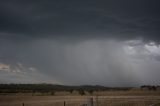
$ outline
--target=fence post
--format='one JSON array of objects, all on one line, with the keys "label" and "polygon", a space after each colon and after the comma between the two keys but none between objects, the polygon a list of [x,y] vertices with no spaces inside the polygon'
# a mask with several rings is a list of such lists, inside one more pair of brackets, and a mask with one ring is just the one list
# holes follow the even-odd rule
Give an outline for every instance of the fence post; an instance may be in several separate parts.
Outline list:
[{"label": "fence post", "polygon": [[64,100],[64,106],[66,106],[66,102]]},{"label": "fence post", "polygon": [[90,106],[93,106],[93,98],[90,98]]},{"label": "fence post", "polygon": [[98,96],[96,96],[96,106],[98,106],[99,105],[98,100]]},{"label": "fence post", "polygon": [[22,103],[22,106],[24,106],[24,103]]}]

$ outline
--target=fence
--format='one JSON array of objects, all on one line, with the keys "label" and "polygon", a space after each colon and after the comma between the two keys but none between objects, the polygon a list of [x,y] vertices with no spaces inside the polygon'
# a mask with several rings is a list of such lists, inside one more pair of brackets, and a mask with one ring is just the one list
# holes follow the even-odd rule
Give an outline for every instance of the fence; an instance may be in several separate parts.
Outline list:
[{"label": "fence", "polygon": [[50,100],[40,101],[42,100],[36,101],[28,101],[21,103],[15,103],[1,104],[0,102],[0,106],[155,106],[151,104],[155,104],[159,102],[160,102],[160,97],[156,98],[158,97],[152,98],[154,97],[128,97],[130,96],[124,97],[113,97],[115,96],[107,97],[100,97],[96,96],[94,97],[83,98],[77,99],[78,98],[74,99],[72,98],[71,100],[70,98],[68,99],[63,100],[65,101],[61,100]]}]

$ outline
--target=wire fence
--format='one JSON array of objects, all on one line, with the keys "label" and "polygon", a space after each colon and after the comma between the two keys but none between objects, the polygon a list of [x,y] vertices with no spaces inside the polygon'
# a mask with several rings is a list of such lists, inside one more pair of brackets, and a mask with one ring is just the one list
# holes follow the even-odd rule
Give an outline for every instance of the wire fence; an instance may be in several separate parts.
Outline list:
[{"label": "wire fence", "polygon": [[160,98],[136,98],[138,97],[133,98],[132,96],[132,98],[126,97],[128,98],[123,97],[125,98],[117,97],[119,98],[113,97],[101,97],[95,96],[97,97],[93,97],[81,99],[67,99],[63,101],[61,100],[57,100],[41,101],[32,101],[20,103],[13,103],[11,102],[7,104],[1,104],[0,102],[0,106],[154,106],[154,104],[156,104],[160,102]]}]

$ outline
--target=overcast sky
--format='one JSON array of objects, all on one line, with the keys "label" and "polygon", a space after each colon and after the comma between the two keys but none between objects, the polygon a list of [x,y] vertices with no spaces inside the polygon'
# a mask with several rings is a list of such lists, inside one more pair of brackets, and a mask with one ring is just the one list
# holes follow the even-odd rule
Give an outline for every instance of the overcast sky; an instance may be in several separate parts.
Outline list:
[{"label": "overcast sky", "polygon": [[160,6],[160,0],[1,0],[0,3],[0,83],[47,83],[73,85],[93,85],[116,86],[136,86],[149,84],[154,85],[160,84]]}]

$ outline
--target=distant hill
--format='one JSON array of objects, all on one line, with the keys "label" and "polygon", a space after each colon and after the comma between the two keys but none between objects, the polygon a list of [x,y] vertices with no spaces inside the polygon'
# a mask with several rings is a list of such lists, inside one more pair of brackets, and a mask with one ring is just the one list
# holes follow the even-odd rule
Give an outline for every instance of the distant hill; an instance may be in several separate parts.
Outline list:
[{"label": "distant hill", "polygon": [[133,87],[108,87],[96,85],[90,85],[74,86],[61,85],[55,84],[0,84],[0,93],[11,93],[26,92],[43,92],[58,91],[70,91],[68,92],[75,90],[80,91],[78,90],[89,91],[100,91],[115,90],[129,90]]}]

